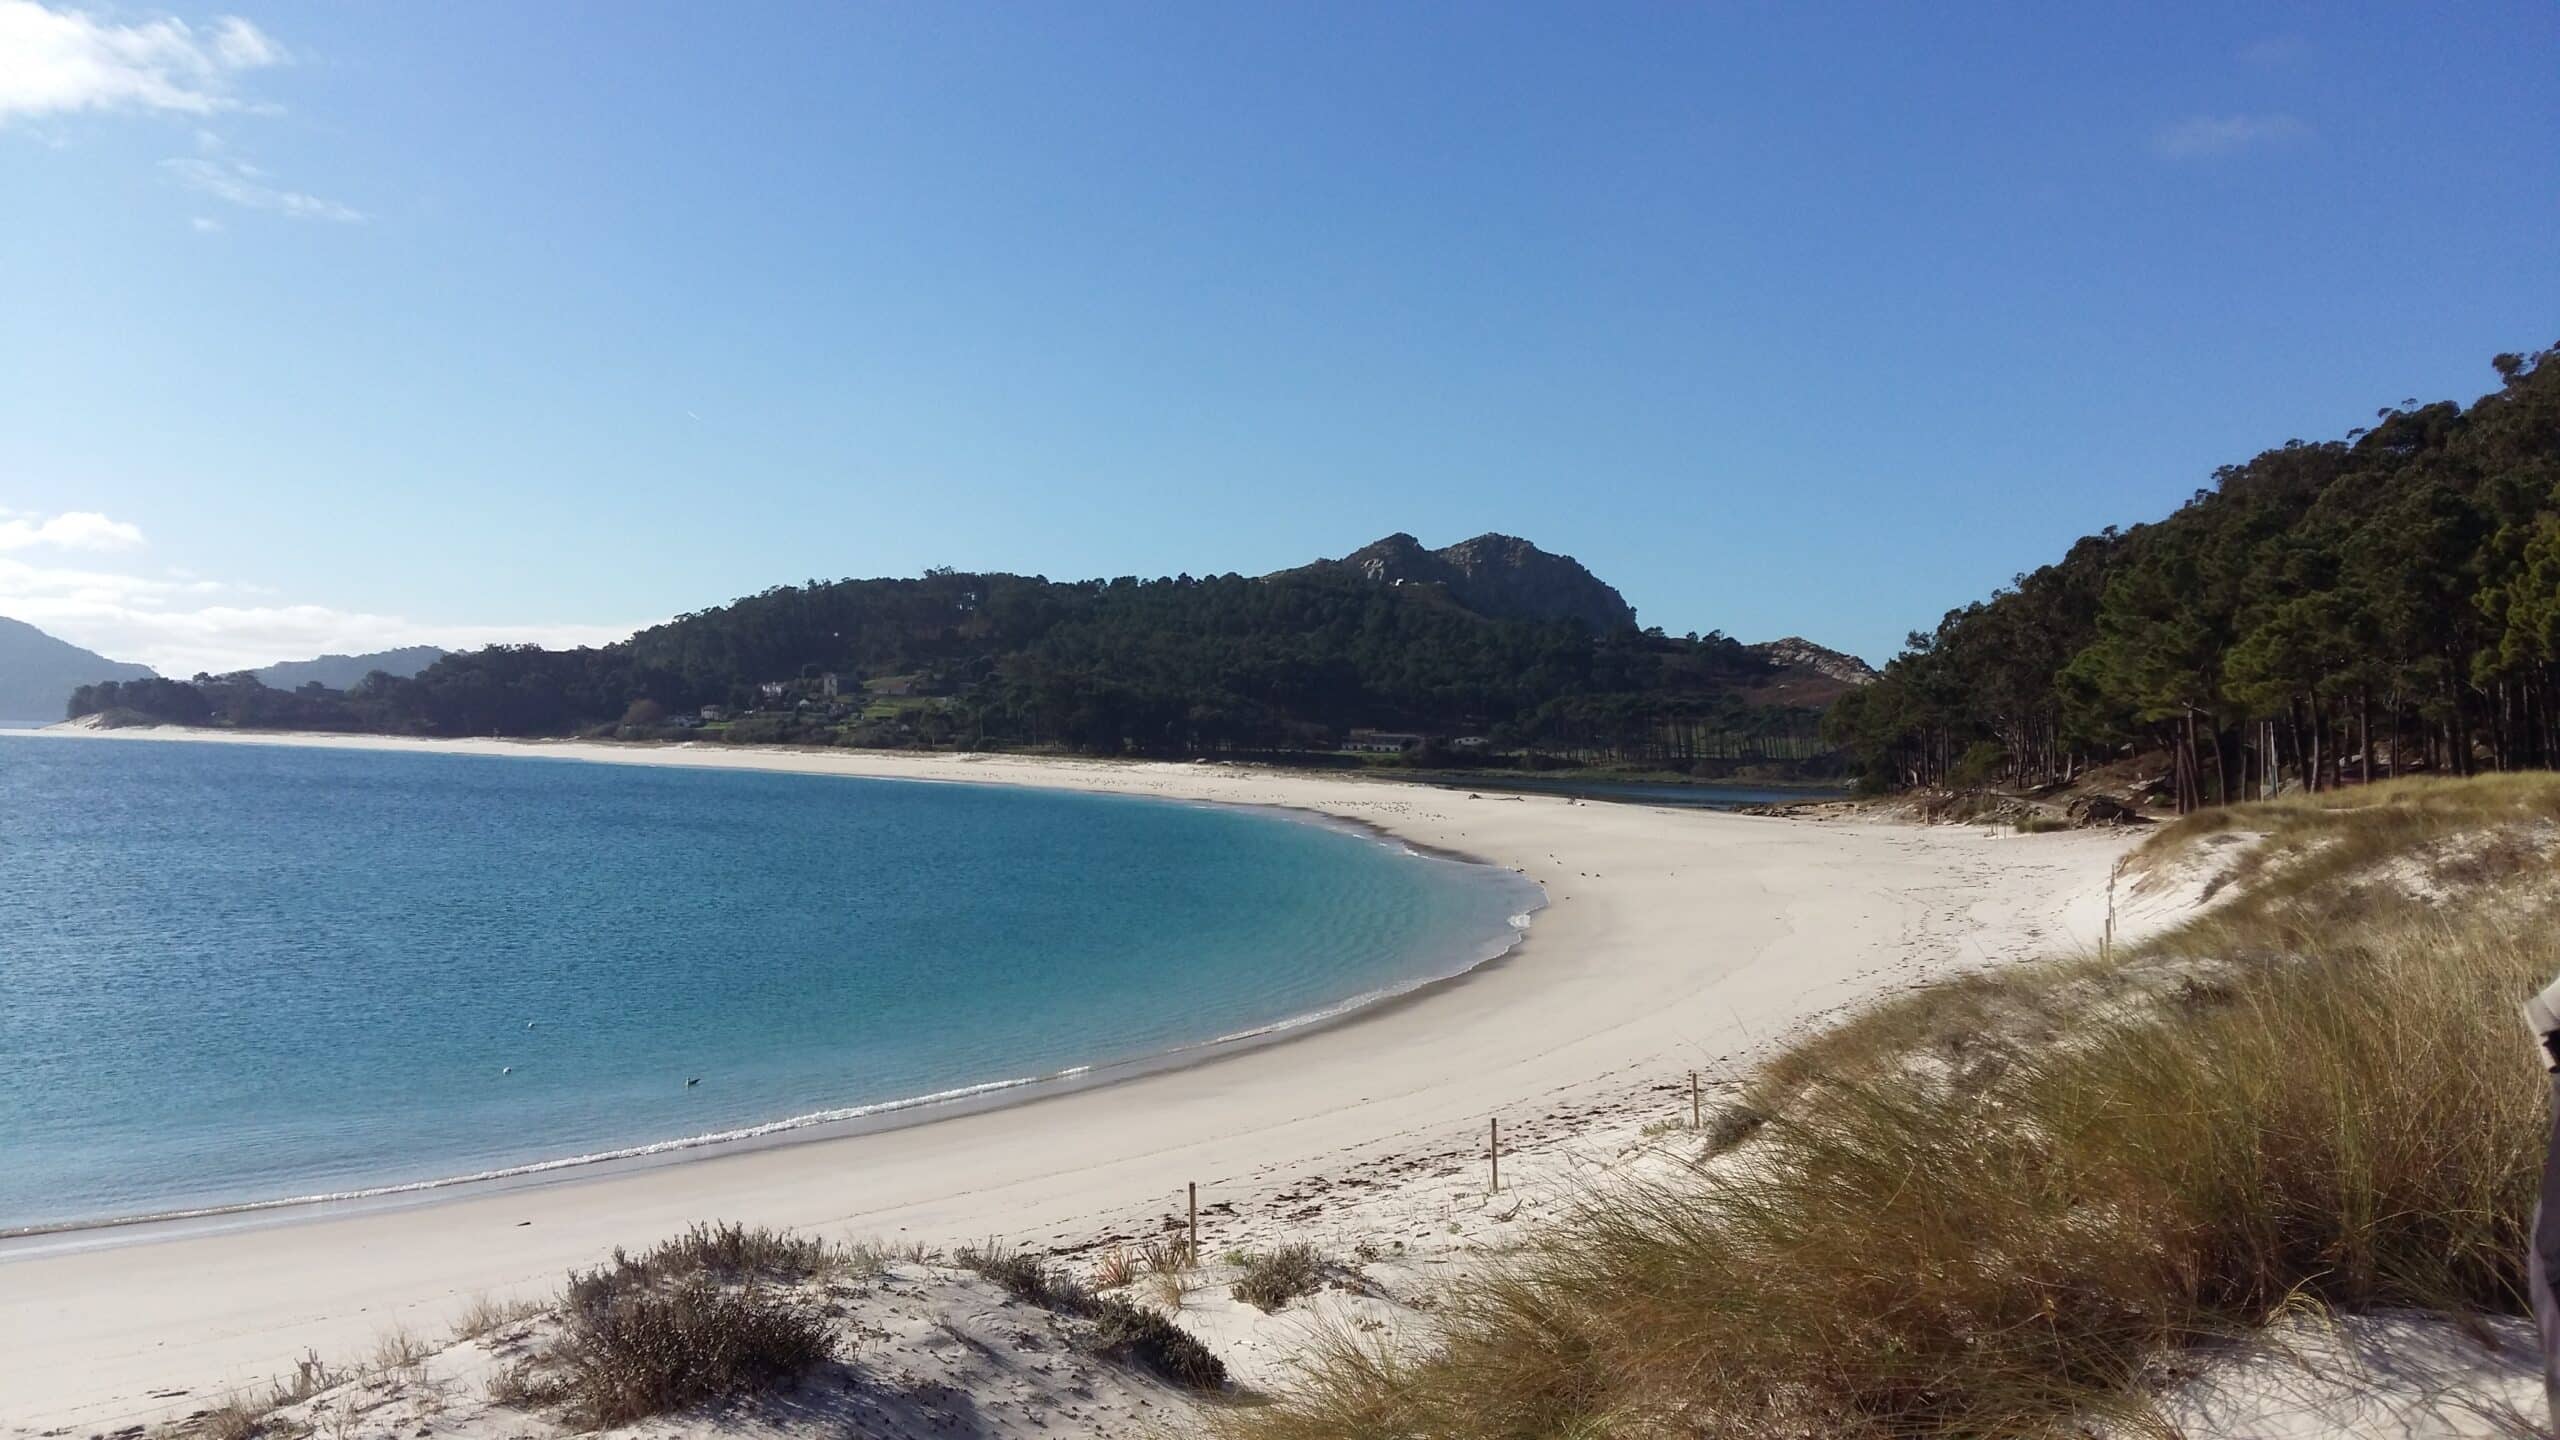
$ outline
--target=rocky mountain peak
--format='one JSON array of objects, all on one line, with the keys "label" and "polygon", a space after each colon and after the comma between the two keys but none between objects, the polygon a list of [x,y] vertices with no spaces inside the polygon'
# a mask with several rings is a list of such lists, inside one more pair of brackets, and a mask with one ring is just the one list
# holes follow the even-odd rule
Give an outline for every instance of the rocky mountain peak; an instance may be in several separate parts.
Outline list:
[{"label": "rocky mountain peak", "polygon": [[1748,646],[1749,650],[1774,664],[1808,670],[1851,686],[1864,686],[1877,682],[1880,674],[1863,659],[1816,644],[1799,636],[1789,636],[1780,639]]},{"label": "rocky mountain peak", "polygon": [[1321,560],[1297,573],[1349,573],[1379,585],[1427,584],[1440,586],[1460,605],[1488,618],[1530,620],[1576,619],[1602,633],[1635,627],[1635,613],[1618,592],[1570,557],[1548,553],[1526,539],[1491,532],[1436,550],[1427,550],[1415,536],[1398,531],[1337,560]]}]

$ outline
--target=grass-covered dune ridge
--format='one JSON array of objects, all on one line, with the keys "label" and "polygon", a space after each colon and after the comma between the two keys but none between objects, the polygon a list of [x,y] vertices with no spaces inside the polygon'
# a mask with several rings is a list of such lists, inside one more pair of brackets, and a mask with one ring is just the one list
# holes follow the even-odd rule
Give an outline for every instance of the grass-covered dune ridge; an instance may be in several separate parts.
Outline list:
[{"label": "grass-covered dune ridge", "polygon": [[1434,1350],[1404,1359],[1351,1337],[1333,1343],[1290,1400],[1234,1423],[1249,1437],[2001,1436],[2070,1433],[2103,1418],[2124,1434],[2167,1429],[2153,1403],[2179,1350],[2307,1308],[2517,1312],[2544,1108],[2515,1005],[2560,968],[2550,850],[2560,830],[2560,778],[2534,776],[2399,784],[2210,812],[2166,828],[2127,864],[2129,889],[2211,862],[2216,904],[2199,918],[2136,948],[1967,979],[1874,1010],[1770,1066],[1722,1153],[1705,1154],[1676,1182],[1595,1192],[1572,1221],[1452,1296]]}]

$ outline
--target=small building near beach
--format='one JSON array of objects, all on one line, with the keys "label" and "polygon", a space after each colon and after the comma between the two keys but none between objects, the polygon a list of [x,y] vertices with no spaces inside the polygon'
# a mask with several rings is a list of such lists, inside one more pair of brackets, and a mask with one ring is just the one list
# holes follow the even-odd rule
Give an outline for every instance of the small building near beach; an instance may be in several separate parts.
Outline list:
[{"label": "small building near beach", "polygon": [[1390,754],[1402,754],[1417,748],[1424,743],[1425,737],[1419,734],[1355,728],[1349,732],[1339,748],[1346,752]]}]

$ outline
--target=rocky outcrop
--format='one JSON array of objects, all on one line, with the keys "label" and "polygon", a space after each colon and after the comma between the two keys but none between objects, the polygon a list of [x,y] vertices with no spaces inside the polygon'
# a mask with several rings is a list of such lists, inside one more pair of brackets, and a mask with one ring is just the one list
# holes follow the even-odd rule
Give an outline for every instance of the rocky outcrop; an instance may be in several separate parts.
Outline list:
[{"label": "rocky outcrop", "polygon": [[1635,613],[1618,592],[1568,556],[1554,555],[1519,537],[1488,533],[1438,550],[1427,549],[1412,535],[1398,532],[1337,560],[1323,560],[1286,574],[1349,574],[1382,585],[1437,585],[1462,607],[1489,618],[1542,621],[1572,618],[1602,633],[1635,628]]},{"label": "rocky outcrop", "polygon": [[2072,824],[2081,828],[2100,828],[2139,825],[2149,823],[2139,812],[2115,798],[2102,794],[2091,793],[2074,797],[2065,804],[2065,814]]},{"label": "rocky outcrop", "polygon": [[1775,665],[1810,671],[1851,686],[1866,686],[1881,678],[1874,668],[1858,657],[1824,647],[1797,636],[1747,646],[1748,650]]}]

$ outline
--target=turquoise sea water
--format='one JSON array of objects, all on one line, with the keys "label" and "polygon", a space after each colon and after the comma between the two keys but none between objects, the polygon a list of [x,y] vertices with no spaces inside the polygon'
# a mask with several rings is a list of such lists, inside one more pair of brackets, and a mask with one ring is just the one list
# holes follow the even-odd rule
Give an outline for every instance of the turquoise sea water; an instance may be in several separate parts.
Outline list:
[{"label": "turquoise sea water", "polygon": [[1457,972],[1510,944],[1537,890],[1509,872],[1423,857],[1364,834],[1248,811],[1019,789],[439,754],[18,737],[0,744],[0,1230],[395,1186],[653,1146],[1126,1062],[1296,1019]]}]

